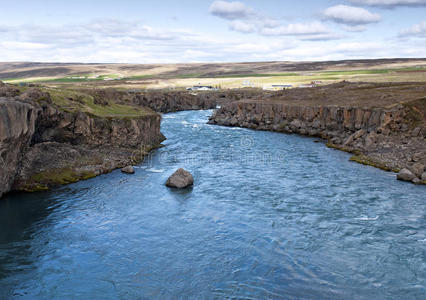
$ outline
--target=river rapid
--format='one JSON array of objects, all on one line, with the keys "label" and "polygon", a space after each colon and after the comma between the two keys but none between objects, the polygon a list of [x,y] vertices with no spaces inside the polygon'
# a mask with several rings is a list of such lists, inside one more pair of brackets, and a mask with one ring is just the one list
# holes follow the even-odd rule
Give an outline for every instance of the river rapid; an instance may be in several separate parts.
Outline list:
[{"label": "river rapid", "polygon": [[[213,111],[187,111],[163,115],[162,131],[167,138],[165,146],[153,152],[136,170],[136,175],[126,175],[118,171],[47,192],[32,194],[10,194],[0,201],[0,299],[210,299],[214,298],[253,299],[421,299],[426,293],[426,187],[394,180],[396,175],[348,161],[349,154],[327,148],[315,139],[291,135],[209,125],[205,124]],[[165,180],[180,166],[194,174],[194,188],[180,191],[164,187]]]}]

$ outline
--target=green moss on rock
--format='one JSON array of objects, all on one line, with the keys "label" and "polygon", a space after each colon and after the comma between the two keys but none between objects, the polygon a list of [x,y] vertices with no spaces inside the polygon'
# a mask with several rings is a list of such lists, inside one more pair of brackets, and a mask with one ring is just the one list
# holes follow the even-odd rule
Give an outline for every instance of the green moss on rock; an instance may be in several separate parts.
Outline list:
[{"label": "green moss on rock", "polygon": [[30,192],[45,191],[54,186],[63,185],[77,182],[81,180],[86,180],[94,177],[98,174],[88,171],[78,172],[70,168],[64,168],[58,169],[50,170],[38,173],[32,176],[20,189],[24,191]]},{"label": "green moss on rock", "polygon": [[360,154],[360,150],[347,147],[334,144],[334,143],[329,142],[325,145],[329,148],[338,150],[353,154],[358,155]]},{"label": "green moss on rock", "polygon": [[364,155],[360,154],[359,154],[351,157],[350,160],[361,164],[371,166],[387,171],[399,172],[399,170],[398,169],[394,169],[390,167],[385,164],[374,160]]},{"label": "green moss on rock", "polygon": [[337,145],[330,142],[329,141],[326,145],[327,147],[338,150],[353,154],[354,154],[350,159],[350,161],[356,162],[361,164],[370,166],[381,169],[386,171],[399,172],[399,169],[393,168],[392,168],[381,162],[374,160],[363,154],[362,154],[360,150],[346,147]]}]

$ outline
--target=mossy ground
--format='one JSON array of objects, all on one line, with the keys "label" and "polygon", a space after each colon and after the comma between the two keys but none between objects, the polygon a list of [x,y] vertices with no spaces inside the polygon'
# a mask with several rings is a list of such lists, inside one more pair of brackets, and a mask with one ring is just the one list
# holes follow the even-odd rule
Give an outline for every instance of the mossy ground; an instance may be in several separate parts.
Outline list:
[{"label": "mossy ground", "polygon": [[360,150],[346,147],[337,145],[330,142],[329,142],[325,145],[329,148],[330,148],[342,151],[349,153],[354,154],[349,160],[355,162],[365,165],[366,165],[381,169],[386,171],[399,172],[399,169],[392,168],[383,163],[377,161],[368,157],[368,156],[362,154]]},{"label": "mossy ground", "polygon": [[350,158],[350,161],[353,161],[361,164],[370,166],[381,169],[385,171],[391,172],[395,172],[395,173],[399,172],[399,169],[392,168],[383,163],[379,162],[368,157],[364,155],[360,154],[359,155],[355,155]]},{"label": "mossy ground", "polygon": [[[79,167],[87,166],[96,164],[101,166],[103,159],[100,157],[79,161],[78,166],[70,166],[62,168],[48,170],[34,174],[25,182],[21,184],[17,190],[27,192],[35,192],[46,191],[53,187],[74,183],[83,180],[91,179],[101,174],[109,173],[114,169],[122,168],[129,164],[124,158],[122,163],[102,170],[101,172],[87,171],[77,171]],[[161,144],[156,145],[144,145],[137,149],[126,149],[132,154],[129,159],[133,165],[143,162],[146,156],[153,150],[165,146]]]},{"label": "mossy ground", "polygon": [[329,148],[330,148],[342,151],[353,154],[358,155],[360,154],[360,151],[357,149],[355,149],[338,145],[334,144],[330,142],[329,142],[325,145]]},{"label": "mossy ground", "polygon": [[88,171],[78,172],[70,168],[63,168],[59,169],[50,170],[38,173],[32,176],[24,185],[24,186],[20,188],[24,191],[30,192],[45,191],[54,186],[64,185],[76,182],[82,180],[86,180],[94,177],[98,174]]},{"label": "mossy ground", "polygon": [[150,109],[126,105],[124,105],[111,102],[107,105],[101,105],[95,104],[93,96],[86,93],[67,89],[49,88],[41,88],[50,94],[53,102],[62,109],[69,112],[84,112],[95,116],[104,117],[110,117],[127,118],[140,117],[152,115],[157,114]]}]

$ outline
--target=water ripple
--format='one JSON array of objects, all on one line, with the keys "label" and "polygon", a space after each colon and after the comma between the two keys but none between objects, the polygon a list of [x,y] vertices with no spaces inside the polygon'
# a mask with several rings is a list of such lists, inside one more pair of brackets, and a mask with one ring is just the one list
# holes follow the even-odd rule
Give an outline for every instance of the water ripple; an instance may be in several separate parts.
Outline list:
[{"label": "water ripple", "polygon": [[[86,298],[118,299],[161,298],[306,299],[331,298],[390,299],[419,299],[426,293],[425,284],[426,223],[425,188],[396,181],[390,173],[348,162],[349,154],[325,148],[322,143],[313,143],[313,139],[275,133],[205,125],[211,111],[192,111],[164,115],[162,130],[167,137],[166,147],[159,149],[130,176],[117,171],[46,193],[11,195],[0,202],[0,298],[37,298],[41,299]],[[168,176],[181,166],[194,174],[195,184],[192,189],[181,191],[171,190],[163,186]]]}]

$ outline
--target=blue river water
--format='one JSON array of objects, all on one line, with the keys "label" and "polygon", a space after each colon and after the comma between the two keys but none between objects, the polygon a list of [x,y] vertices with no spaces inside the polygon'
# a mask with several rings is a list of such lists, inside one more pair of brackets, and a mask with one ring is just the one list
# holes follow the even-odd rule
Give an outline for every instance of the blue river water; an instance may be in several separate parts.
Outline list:
[{"label": "blue river water", "polygon": [[[348,161],[349,154],[327,148],[311,138],[237,128],[230,128],[205,124],[213,111],[188,111],[163,115],[162,131],[167,137],[164,147],[155,151],[137,168],[135,175],[124,175],[119,170],[96,178],[37,194],[11,194],[0,201],[0,299],[297,299],[424,299],[426,292],[426,188],[394,180],[396,175]],[[169,189],[163,184],[179,166],[193,172],[195,183],[193,188],[181,191]]]}]

